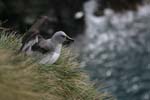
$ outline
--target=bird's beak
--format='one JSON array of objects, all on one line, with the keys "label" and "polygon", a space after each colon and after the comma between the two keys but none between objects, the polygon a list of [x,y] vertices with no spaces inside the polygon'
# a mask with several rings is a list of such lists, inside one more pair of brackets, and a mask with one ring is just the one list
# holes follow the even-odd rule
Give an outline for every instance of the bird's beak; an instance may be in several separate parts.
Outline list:
[{"label": "bird's beak", "polygon": [[71,38],[72,37],[66,36],[66,40],[69,41],[73,42],[75,40]]}]

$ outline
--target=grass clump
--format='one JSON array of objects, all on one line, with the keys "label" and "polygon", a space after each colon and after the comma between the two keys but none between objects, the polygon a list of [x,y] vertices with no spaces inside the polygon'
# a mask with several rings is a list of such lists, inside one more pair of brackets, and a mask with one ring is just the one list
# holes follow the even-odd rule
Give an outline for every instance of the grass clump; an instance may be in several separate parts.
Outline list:
[{"label": "grass clump", "polygon": [[100,93],[95,90],[88,80],[87,76],[84,72],[83,73],[79,67],[79,63],[76,61],[76,57],[71,53],[69,49],[65,48],[63,48],[61,57],[60,58],[55,64],[51,65],[40,65],[34,60],[30,57],[27,57],[22,54],[17,54],[16,52],[20,46],[21,44],[20,39],[16,38],[16,36],[12,35],[1,35],[0,38],[0,100],[107,100],[105,99],[110,97],[106,94]]}]

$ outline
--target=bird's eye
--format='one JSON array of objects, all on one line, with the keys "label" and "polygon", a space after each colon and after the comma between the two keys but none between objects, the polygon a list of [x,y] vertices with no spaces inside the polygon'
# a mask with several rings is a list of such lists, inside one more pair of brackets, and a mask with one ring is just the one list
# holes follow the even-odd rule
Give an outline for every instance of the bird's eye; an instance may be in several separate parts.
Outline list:
[{"label": "bird's eye", "polygon": [[61,37],[65,38],[67,36],[63,35]]}]

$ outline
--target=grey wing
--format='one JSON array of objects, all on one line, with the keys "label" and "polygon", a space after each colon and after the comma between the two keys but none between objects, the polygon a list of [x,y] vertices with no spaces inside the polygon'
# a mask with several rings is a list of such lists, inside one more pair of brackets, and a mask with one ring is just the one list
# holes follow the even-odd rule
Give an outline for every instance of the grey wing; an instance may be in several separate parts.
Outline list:
[{"label": "grey wing", "polygon": [[39,39],[39,35],[37,33],[33,33],[31,32],[27,34],[27,36],[26,34],[22,40],[22,45],[20,49],[20,51],[25,52],[27,54],[31,54],[32,50],[31,50],[33,45],[37,43],[38,43]]},{"label": "grey wing", "polygon": [[49,40],[51,39],[44,40],[46,39],[41,38],[37,39],[39,40],[38,43],[37,42],[34,46],[33,44],[32,50],[35,51],[39,52],[43,54],[50,52],[54,50],[52,44],[51,46],[51,42]]}]

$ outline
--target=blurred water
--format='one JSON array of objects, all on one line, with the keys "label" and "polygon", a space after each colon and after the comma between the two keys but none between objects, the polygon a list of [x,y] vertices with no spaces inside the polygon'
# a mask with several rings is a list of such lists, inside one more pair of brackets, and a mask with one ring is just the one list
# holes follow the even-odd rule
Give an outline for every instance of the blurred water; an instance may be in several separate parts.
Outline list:
[{"label": "blurred water", "polygon": [[93,80],[98,80],[98,82],[103,81],[108,87],[106,91],[110,91],[116,96],[118,100],[150,100],[150,5],[146,5],[139,8],[138,12],[127,11],[127,12],[120,14],[115,14],[112,10],[108,9],[105,10],[105,15],[100,17],[93,16],[93,12],[96,6],[95,2],[91,1],[85,4],[86,22],[86,34],[84,44],[84,48],[82,48],[82,55],[84,63],[86,63],[86,68],[91,74]]}]

